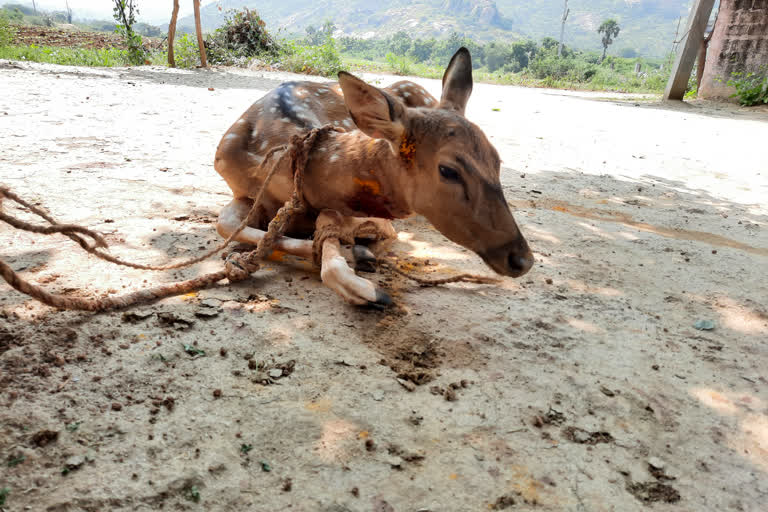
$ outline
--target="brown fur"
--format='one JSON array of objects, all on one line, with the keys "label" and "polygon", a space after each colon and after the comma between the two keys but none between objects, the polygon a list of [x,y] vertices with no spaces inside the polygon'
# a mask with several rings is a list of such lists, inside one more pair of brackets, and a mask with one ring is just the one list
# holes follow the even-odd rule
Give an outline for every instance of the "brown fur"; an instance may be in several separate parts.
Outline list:
[{"label": "brown fur", "polygon": [[[450,239],[476,252],[498,273],[516,276],[524,274],[532,264],[532,255],[510,212],[500,185],[500,157],[480,128],[465,119],[463,112],[472,87],[470,54],[463,48],[454,56],[444,78],[443,99],[439,102],[416,83],[402,81],[384,89],[378,89],[342,72],[339,83],[289,82],[272,91],[250,107],[223,137],[216,154],[215,167],[231,188],[236,201],[247,201],[258,193],[265,176],[264,156],[273,148],[287,143],[292,135],[327,124],[346,129],[344,133],[331,132],[319,139],[307,164],[304,180],[304,197],[311,208],[306,217],[297,221],[290,235],[303,237],[309,235],[320,212],[328,210],[348,217],[373,217],[386,220],[406,217],[414,213],[422,214]],[[263,202],[263,217],[256,227],[264,229],[265,223],[290,196],[293,184],[289,165],[285,163],[270,183]]]}]

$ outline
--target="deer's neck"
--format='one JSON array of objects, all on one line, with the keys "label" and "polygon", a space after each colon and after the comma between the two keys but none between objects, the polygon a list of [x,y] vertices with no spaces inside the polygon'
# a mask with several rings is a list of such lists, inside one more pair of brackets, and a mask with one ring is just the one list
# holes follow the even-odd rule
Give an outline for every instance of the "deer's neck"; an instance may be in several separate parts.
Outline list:
[{"label": "deer's neck", "polygon": [[370,138],[358,131],[348,133],[333,133],[317,143],[309,162],[305,179],[304,196],[312,207],[319,210],[330,209],[346,215],[361,217],[402,218],[409,216],[412,212],[406,193],[407,162],[399,153],[395,153],[387,141]]}]

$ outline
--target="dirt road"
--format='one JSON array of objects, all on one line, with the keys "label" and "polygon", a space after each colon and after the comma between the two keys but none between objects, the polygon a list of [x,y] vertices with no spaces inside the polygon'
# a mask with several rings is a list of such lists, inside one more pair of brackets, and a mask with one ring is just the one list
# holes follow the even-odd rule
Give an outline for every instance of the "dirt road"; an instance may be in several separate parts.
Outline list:
[{"label": "dirt road", "polygon": [[[52,311],[0,284],[0,489],[7,489],[6,510],[97,511],[205,510],[244,511],[472,511],[476,510],[631,511],[762,511],[768,501],[768,221],[767,113],[714,105],[669,106],[620,96],[477,85],[467,115],[488,132],[502,155],[504,190],[538,259],[530,275],[495,286],[456,285],[426,290],[383,273],[374,278],[392,291],[398,306],[388,311],[363,311],[346,305],[321,284],[317,270],[302,261],[273,262],[252,280],[121,312],[94,315]],[[219,137],[249,104],[288,75],[213,71],[182,72],[155,68],[96,70],[0,62],[0,182],[48,207],[59,220],[89,225],[106,235],[115,254],[150,263],[187,258],[216,243],[215,215],[229,200],[227,187],[211,167]],[[56,292],[75,295],[114,294],[219,269],[218,258],[183,272],[151,273],[122,269],[88,258],[64,237],[43,239],[0,227],[0,257],[32,280]],[[477,257],[445,240],[419,217],[396,223],[401,236],[395,250],[420,274],[444,276],[456,271],[489,272]],[[437,95],[438,81],[418,80]],[[714,330],[696,330],[699,321],[712,321]],[[367,77],[385,84],[395,77]]]}]

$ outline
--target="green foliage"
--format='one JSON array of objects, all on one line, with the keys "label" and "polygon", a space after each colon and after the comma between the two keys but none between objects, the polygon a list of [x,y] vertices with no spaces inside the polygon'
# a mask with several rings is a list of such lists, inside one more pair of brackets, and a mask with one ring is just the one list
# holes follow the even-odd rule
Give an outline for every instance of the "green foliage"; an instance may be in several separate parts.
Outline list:
[{"label": "green foliage", "polygon": [[113,16],[117,22],[115,32],[121,35],[125,40],[128,47],[128,52],[130,63],[136,65],[140,65],[144,63],[146,58],[146,54],[142,46],[142,36],[134,31],[135,18],[138,13],[138,9],[134,0],[113,0],[114,4],[113,12]]},{"label": "green foliage", "polygon": [[309,25],[306,29],[305,43],[310,46],[318,46],[323,44],[328,38],[332,38],[333,34],[336,29],[336,25],[328,19],[319,30],[312,25]]},{"label": "green foliage", "polygon": [[336,76],[344,67],[335,40],[329,37],[322,45],[316,46],[306,46],[293,42],[288,41],[284,44],[282,53],[280,59],[281,64],[289,71],[300,73],[313,74],[324,76]]},{"label": "green foliage", "polygon": [[5,59],[79,66],[105,67],[124,66],[130,65],[131,61],[127,51],[113,48],[98,49],[66,48],[29,45],[31,46],[14,46],[0,47],[0,58]]},{"label": "green foliage", "polygon": [[0,488],[0,506],[4,506],[6,503],[7,498],[10,494],[10,489],[6,488],[2,488],[1,490]]},{"label": "green foliage", "polygon": [[412,74],[412,68],[413,62],[408,57],[402,56],[398,56],[391,52],[389,52],[385,55],[385,59],[391,70],[397,75],[408,75]]},{"label": "green foliage", "polygon": [[0,48],[10,45],[15,35],[15,28],[11,25],[9,17],[4,12],[0,11]]},{"label": "green foliage", "polygon": [[176,39],[174,43],[174,58],[176,66],[180,68],[189,69],[195,68],[200,62],[199,48],[196,40],[190,35],[185,33],[181,37]]},{"label": "green foliage", "polygon": [[604,61],[608,46],[612,44],[614,39],[620,34],[620,27],[617,21],[613,19],[607,19],[599,26],[598,33],[602,35],[603,55],[602,57]]},{"label": "green foliage", "polygon": [[280,48],[277,42],[268,32],[265,23],[255,10],[244,8],[240,10],[229,10],[224,24],[210,35],[205,42],[208,59],[213,63],[231,65],[244,64],[250,58],[261,56],[274,56],[278,55]]},{"label": "green foliage", "polygon": [[199,488],[193,485],[184,489],[183,490],[183,494],[186,499],[195,503],[199,503],[201,497]]},{"label": "green foliage", "polygon": [[733,72],[730,79],[726,84],[735,88],[737,92],[730,97],[738,98],[740,104],[744,106],[753,106],[761,104],[768,104],[768,69],[763,69],[760,73],[747,72],[749,73],[739,72]]}]

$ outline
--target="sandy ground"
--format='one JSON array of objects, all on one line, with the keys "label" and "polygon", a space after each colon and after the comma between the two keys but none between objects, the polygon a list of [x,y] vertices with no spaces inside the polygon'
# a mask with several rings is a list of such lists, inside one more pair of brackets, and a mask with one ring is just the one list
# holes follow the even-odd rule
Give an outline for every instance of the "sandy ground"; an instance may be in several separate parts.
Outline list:
[{"label": "sandy ground", "polygon": [[[94,511],[203,510],[398,511],[550,510],[555,511],[764,511],[768,498],[768,171],[764,148],[768,135],[767,112],[707,104],[667,106],[644,98],[477,85],[467,115],[487,132],[502,154],[505,192],[538,259],[530,275],[495,286],[457,285],[427,290],[385,274],[373,277],[393,292],[398,306],[388,311],[359,310],[345,304],[320,282],[318,271],[302,261],[273,262],[251,280],[120,312],[92,314],[53,311],[0,284],[0,491],[7,489],[5,510]],[[249,104],[289,75],[272,73],[143,69],[95,70],[0,63],[0,182],[44,205],[60,220],[88,225],[106,234],[115,254],[151,264],[190,257],[218,241],[213,225],[218,210],[229,201],[228,189],[211,167],[219,137]],[[219,269],[218,258],[183,272],[151,273],[118,268],[87,257],[66,238],[34,236],[0,227],[0,256],[28,278],[56,292],[77,295],[114,294]],[[448,242],[419,217],[396,223],[401,238],[394,249],[421,274],[444,276],[456,271],[487,272],[479,258]],[[713,331],[693,328],[700,319],[714,322]],[[438,95],[438,81],[418,80]],[[384,85],[396,77],[366,77]]]}]

